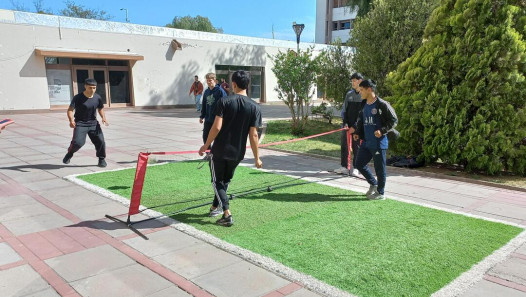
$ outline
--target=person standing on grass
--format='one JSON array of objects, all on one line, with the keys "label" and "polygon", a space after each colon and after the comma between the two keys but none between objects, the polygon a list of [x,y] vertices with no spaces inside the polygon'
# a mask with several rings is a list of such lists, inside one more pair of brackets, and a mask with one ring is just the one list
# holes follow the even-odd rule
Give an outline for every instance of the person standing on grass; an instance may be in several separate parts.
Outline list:
[{"label": "person standing on grass", "polygon": [[[370,187],[365,196],[371,200],[385,200],[384,192],[386,181],[386,152],[388,148],[388,140],[387,133],[393,131],[398,121],[395,111],[388,102],[382,99],[375,94],[376,83],[372,80],[368,79],[363,81],[359,85],[359,91],[362,98],[362,108],[359,113],[356,123],[350,129],[350,133],[354,133],[354,140],[362,139],[363,141],[359,149],[357,157],[356,166],[361,174],[362,174],[370,185]],[[375,170],[378,180],[376,180],[369,169],[367,164],[373,158]]]},{"label": "person standing on grass", "polygon": [[201,102],[203,90],[204,89],[203,85],[199,80],[197,75],[194,76],[194,81],[191,86],[189,93],[190,96],[192,96],[196,105],[197,112],[201,111]]},{"label": "person standing on grass", "polygon": [[[356,121],[362,106],[361,105],[362,99],[358,90],[359,84],[363,81],[363,77],[361,73],[353,73],[351,76],[352,89],[348,91],[345,97],[342,113],[343,127],[346,128],[353,126]],[[349,174],[348,165],[348,153],[347,130],[342,131],[341,144],[341,167],[334,170],[335,173],[340,174]],[[356,167],[356,160],[359,147],[359,140],[354,140],[351,134],[352,158],[352,176],[358,176],[358,171]]]},{"label": "person standing on grass", "polygon": [[220,99],[215,110],[215,119],[205,143],[199,150],[199,155],[203,155],[213,142],[210,154],[211,154],[210,166],[215,197],[211,207],[209,215],[223,212],[223,216],[215,222],[220,225],[229,227],[233,225],[234,221],[229,206],[229,199],[227,195],[228,186],[240,161],[244,159],[246,149],[247,135],[250,141],[250,146],[254,156],[256,168],[261,168],[263,164],[259,157],[258,145],[259,141],[257,130],[261,125],[262,121],[260,107],[251,98],[247,97],[246,90],[250,82],[250,77],[248,72],[240,70],[233,73],[232,78],[232,87],[234,94]]},{"label": "person standing on grass", "polygon": [[206,83],[208,87],[205,91],[203,97],[203,103],[201,109],[201,113],[199,122],[203,125],[203,143],[205,143],[208,137],[209,132],[215,119],[215,115],[214,113],[216,105],[220,98],[227,96],[224,90],[220,86],[217,82],[215,73],[209,73],[205,75],[206,79]]},{"label": "person standing on grass", "polygon": [[95,146],[96,151],[96,155],[99,159],[98,164],[99,168],[108,166],[105,160],[106,155],[105,146],[105,139],[100,125],[97,119],[96,114],[97,110],[105,127],[109,125],[105,116],[103,101],[100,95],[96,93],[97,83],[95,79],[89,78],[84,81],[85,91],[74,96],[67,111],[67,115],[70,127],[73,128],[73,136],[67,153],[63,159],[63,164],[69,164],[73,154],[79,150],[85,143],[87,135]]}]

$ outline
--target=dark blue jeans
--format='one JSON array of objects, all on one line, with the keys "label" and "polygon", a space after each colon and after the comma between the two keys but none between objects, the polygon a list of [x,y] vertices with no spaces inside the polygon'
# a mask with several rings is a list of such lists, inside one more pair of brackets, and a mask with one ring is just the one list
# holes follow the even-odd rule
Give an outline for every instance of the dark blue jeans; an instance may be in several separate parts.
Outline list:
[{"label": "dark blue jeans", "polygon": [[[358,153],[356,165],[359,171],[366,179],[369,184],[378,186],[378,192],[383,195],[385,187],[386,181],[386,149],[370,149],[362,145],[359,150]],[[372,160],[373,159],[375,171],[378,179],[378,182],[371,172],[367,164]]]}]

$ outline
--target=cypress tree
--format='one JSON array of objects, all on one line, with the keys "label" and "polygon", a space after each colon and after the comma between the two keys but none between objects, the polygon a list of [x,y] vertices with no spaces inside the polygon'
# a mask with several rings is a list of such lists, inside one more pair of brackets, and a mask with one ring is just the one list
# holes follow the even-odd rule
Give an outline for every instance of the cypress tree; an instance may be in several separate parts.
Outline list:
[{"label": "cypress tree", "polygon": [[481,170],[489,174],[495,174],[505,170],[526,175],[526,0],[444,0],[433,12],[424,31],[424,42],[414,55],[401,64],[396,71],[389,74],[387,83],[393,95],[388,98],[396,109],[400,121],[398,127],[402,135],[395,148],[398,152],[415,155],[428,162],[440,159],[446,163],[462,165],[469,171]]}]

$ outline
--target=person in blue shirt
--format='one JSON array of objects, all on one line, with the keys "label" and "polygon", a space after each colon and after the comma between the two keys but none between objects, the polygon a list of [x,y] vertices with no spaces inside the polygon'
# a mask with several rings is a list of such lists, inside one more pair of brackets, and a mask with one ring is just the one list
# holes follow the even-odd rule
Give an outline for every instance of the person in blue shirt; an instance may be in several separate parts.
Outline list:
[{"label": "person in blue shirt", "polygon": [[[359,91],[362,98],[362,107],[356,122],[349,132],[354,133],[354,140],[361,139],[362,143],[359,149],[356,162],[356,166],[359,171],[365,178],[370,185],[370,187],[365,196],[371,200],[385,200],[384,192],[386,181],[386,152],[388,148],[388,139],[387,134],[393,131],[398,121],[395,111],[388,102],[382,99],[375,94],[376,83],[372,80],[368,79],[363,81],[359,84]],[[372,160],[373,158],[375,170],[378,180],[372,175],[367,164]]]},{"label": "person in blue shirt", "polygon": [[209,73],[205,75],[206,79],[206,83],[208,87],[204,93],[199,122],[203,125],[203,132],[202,136],[203,140],[203,143],[205,143],[208,137],[209,132],[212,126],[215,119],[215,109],[216,105],[220,98],[228,96],[225,91],[217,82],[215,73]]}]

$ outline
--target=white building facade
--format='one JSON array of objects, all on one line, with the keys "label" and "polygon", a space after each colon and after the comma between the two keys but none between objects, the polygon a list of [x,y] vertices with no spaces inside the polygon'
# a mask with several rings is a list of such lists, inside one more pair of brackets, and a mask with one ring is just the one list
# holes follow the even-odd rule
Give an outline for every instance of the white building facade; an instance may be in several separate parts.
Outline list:
[{"label": "white building facade", "polygon": [[[0,111],[66,109],[73,95],[83,91],[83,81],[90,76],[98,81],[97,91],[103,98],[107,107],[135,106],[140,107],[157,107],[192,106],[194,102],[188,94],[195,75],[203,82],[206,73],[215,72],[219,78],[224,78],[229,82],[232,71],[245,70],[250,72],[252,81],[247,91],[252,100],[262,103],[280,102],[275,91],[277,80],[272,71],[272,62],[268,55],[275,55],[279,51],[296,50],[296,42],[211,33],[132,24],[46,15],[0,9]],[[326,46],[302,43],[301,48],[313,46],[315,51],[322,51]]]},{"label": "white building facade", "polygon": [[357,14],[357,10],[351,10],[345,6],[345,0],[316,0],[316,19],[315,42],[319,44],[328,44],[335,41],[339,38],[342,42],[346,42],[349,38],[349,34],[353,27],[353,23]]}]

